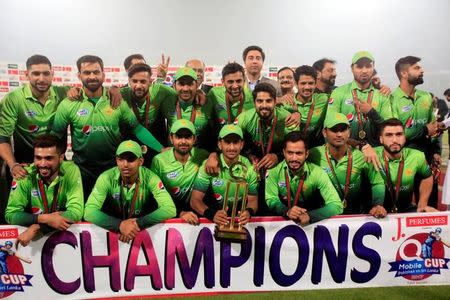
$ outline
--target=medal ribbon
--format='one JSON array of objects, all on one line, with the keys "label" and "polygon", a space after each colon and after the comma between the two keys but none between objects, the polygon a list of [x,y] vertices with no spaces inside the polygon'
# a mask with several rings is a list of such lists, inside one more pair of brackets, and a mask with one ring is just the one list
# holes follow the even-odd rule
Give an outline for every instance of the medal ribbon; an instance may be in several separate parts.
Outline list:
[{"label": "medal ribbon", "polygon": [[55,212],[57,208],[58,198],[60,190],[60,183],[57,183],[54,188],[53,196],[53,200],[51,210],[49,210],[48,199],[47,199],[43,181],[42,180],[38,180],[38,184],[40,196],[44,206],[45,211],[43,212],[46,214]]},{"label": "medal ribbon", "polygon": [[[138,179],[135,183],[136,184],[134,193],[132,198],[131,205],[130,209],[128,213],[128,218],[130,218],[133,216],[135,209],[135,205],[139,192],[139,188],[140,184]],[[122,182],[121,186],[120,195],[121,207],[123,219],[126,219],[125,202],[123,189],[124,187]]]},{"label": "medal ribbon", "polygon": [[352,153],[348,147],[347,152],[348,159],[346,175],[345,184],[344,190],[342,190],[341,184],[340,184],[332,164],[330,158],[328,154],[328,148],[326,145],[325,150],[325,154],[327,161],[328,164],[331,170],[339,191],[342,198],[341,200],[346,200],[347,198],[350,180],[351,178],[352,162],[353,158],[352,157]]},{"label": "medal ribbon", "polygon": [[[227,116],[228,120],[227,124],[233,124],[235,120],[232,121],[231,118],[231,106],[233,106],[229,103],[231,102],[230,96],[227,91],[226,94],[226,102]],[[243,107],[245,99],[245,95],[242,93],[239,97],[239,101],[240,103],[238,109],[238,111],[236,117],[240,115],[243,109]]]},{"label": "medal ribbon", "polygon": [[262,125],[260,120],[258,121],[259,123],[259,135],[260,143],[262,151],[262,155],[264,156],[269,153],[270,153],[273,142],[277,120],[277,119],[276,115],[274,115],[272,124],[271,131],[266,149],[264,149],[263,135]]},{"label": "medal ribbon", "polygon": [[[353,102],[355,109],[360,130],[364,130],[363,125],[363,116],[361,116],[361,113],[359,109],[356,104],[355,104],[358,99],[357,97],[357,93],[356,89],[354,89],[352,90]],[[367,103],[371,104],[372,102],[373,95],[373,91],[371,90],[369,93],[367,100]]]},{"label": "medal ribbon", "polygon": [[[192,106],[192,110],[190,118],[190,120],[193,124],[195,123],[196,113],[196,107],[193,103]],[[178,99],[176,103],[177,119],[182,119],[181,110],[179,102],[179,100]]]},{"label": "medal ribbon", "polygon": [[[287,195],[288,207],[289,209],[292,207],[291,204],[291,195],[290,182],[288,172],[289,171],[285,170],[285,175],[286,187]],[[299,200],[301,192],[303,187],[305,175],[303,174],[300,179],[299,183],[295,196],[293,205],[296,206]]]},{"label": "medal ribbon", "polygon": [[385,170],[387,181],[388,188],[391,198],[393,202],[394,210],[396,210],[400,188],[401,185],[404,166],[404,161],[403,154],[400,161],[398,170],[397,175],[397,181],[395,186],[395,190],[394,191],[394,186],[390,175],[389,168],[389,163],[388,159],[386,155],[384,155],[385,166]]}]

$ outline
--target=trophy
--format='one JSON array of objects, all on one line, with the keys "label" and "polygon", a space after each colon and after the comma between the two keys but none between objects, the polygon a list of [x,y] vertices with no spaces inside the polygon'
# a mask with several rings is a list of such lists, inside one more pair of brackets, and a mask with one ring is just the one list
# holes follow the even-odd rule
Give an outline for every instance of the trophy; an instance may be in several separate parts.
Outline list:
[{"label": "trophy", "polygon": [[[228,203],[231,193],[234,197],[232,199],[232,207],[229,225],[216,225],[215,229],[214,236],[217,241],[238,242],[244,242],[247,238],[247,229],[239,224],[236,219],[238,203],[240,199],[239,195],[240,191],[244,191],[242,196],[240,212],[242,213],[246,209],[248,189],[248,184],[245,178],[247,172],[247,168],[242,162],[237,162],[230,167],[230,173],[231,179],[227,181],[223,205],[223,209],[226,213],[228,210]],[[243,171],[243,176],[238,176],[234,174],[236,170],[236,166],[240,166]],[[234,193],[232,191],[234,187]]]}]

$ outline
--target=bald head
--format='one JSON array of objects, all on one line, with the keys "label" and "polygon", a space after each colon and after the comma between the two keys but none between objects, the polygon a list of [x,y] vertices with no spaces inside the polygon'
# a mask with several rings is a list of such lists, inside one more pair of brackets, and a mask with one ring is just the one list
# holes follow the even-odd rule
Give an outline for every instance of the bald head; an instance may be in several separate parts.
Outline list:
[{"label": "bald head", "polygon": [[196,59],[191,59],[186,62],[185,66],[188,67],[192,68],[197,74],[197,83],[199,87],[202,83],[204,79],[204,77],[205,65],[203,61]]}]

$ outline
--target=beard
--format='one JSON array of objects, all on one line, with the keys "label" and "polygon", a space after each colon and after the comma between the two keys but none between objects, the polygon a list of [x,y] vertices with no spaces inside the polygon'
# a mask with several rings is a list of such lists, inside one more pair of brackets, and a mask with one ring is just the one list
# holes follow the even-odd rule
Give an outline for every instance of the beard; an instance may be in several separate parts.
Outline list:
[{"label": "beard", "polygon": [[94,92],[98,91],[98,89],[102,87],[102,82],[101,82],[98,80],[88,80],[90,81],[85,81],[83,82],[83,86],[90,91],[94,93]]},{"label": "beard", "polygon": [[334,86],[336,78],[337,77],[331,77],[327,79],[322,79],[322,82],[329,86]]},{"label": "beard", "polygon": [[393,155],[397,154],[401,152],[404,146],[405,145],[396,144],[392,144],[395,145],[399,146],[399,149],[397,150],[393,150],[387,145],[383,145],[385,150],[390,154]]},{"label": "beard", "polygon": [[38,91],[42,93],[44,93],[48,91],[50,89],[51,85],[52,84],[48,84],[40,82],[36,82],[34,83],[30,83],[33,88]]},{"label": "beard", "polygon": [[424,83],[423,76],[419,76],[415,78],[416,77],[409,76],[408,78],[408,82],[409,84],[414,86],[419,85]]},{"label": "beard", "polygon": [[[177,153],[181,155],[185,155],[189,153],[190,153],[191,149],[192,148],[188,146],[190,145],[184,144],[180,144],[178,145],[176,146],[178,147],[174,147],[174,149]],[[180,149],[183,148],[185,149]]]}]

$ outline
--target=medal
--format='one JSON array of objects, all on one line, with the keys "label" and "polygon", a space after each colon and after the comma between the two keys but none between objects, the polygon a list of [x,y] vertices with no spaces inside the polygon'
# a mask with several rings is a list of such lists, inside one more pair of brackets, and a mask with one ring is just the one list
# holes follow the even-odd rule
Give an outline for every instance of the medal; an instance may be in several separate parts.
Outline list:
[{"label": "medal", "polygon": [[366,132],[364,130],[360,130],[358,133],[358,135],[361,140],[365,139],[366,135]]}]

